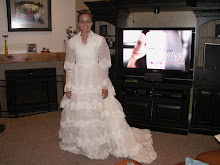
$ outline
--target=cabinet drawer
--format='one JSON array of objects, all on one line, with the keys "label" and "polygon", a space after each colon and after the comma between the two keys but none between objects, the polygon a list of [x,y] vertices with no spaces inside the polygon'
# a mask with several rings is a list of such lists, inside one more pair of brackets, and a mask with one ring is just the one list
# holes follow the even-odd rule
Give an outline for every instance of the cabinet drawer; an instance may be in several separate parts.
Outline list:
[{"label": "cabinet drawer", "polygon": [[164,101],[160,100],[161,101],[155,101],[153,104],[152,122],[163,123],[164,125],[177,126],[186,126],[186,125],[188,121],[188,110],[186,106],[187,104],[183,102]]},{"label": "cabinet drawer", "polygon": [[209,86],[211,85],[220,86],[220,72],[214,71],[216,72],[210,71],[198,71],[195,75],[195,84],[198,85]]},{"label": "cabinet drawer", "polygon": [[7,70],[6,69],[5,74],[7,78],[7,80],[16,80],[33,79],[46,79],[55,78],[56,74],[56,68],[42,68],[38,69],[32,69],[16,70]]},{"label": "cabinet drawer", "polygon": [[133,98],[135,99],[128,98],[130,99],[126,99],[122,102],[125,114],[127,119],[134,120],[138,122],[146,122],[149,118],[150,120],[151,115],[150,110],[151,112],[151,101],[145,100],[140,99],[140,100]]},{"label": "cabinet drawer", "polygon": [[125,101],[125,106],[124,104],[125,112],[128,115],[132,115],[144,117],[147,116],[150,106],[148,102],[146,103],[142,102],[130,101]]}]

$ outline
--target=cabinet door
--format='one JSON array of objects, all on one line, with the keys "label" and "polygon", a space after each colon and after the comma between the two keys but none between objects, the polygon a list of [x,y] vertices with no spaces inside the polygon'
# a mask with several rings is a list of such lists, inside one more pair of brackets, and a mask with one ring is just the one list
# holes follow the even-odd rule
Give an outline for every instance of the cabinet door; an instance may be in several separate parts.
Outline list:
[{"label": "cabinet door", "polygon": [[190,132],[194,132],[206,134],[211,135],[219,134],[220,126],[220,108],[219,110],[220,104],[220,91],[215,89],[197,89],[196,88],[195,93],[193,112],[192,121],[190,127]]},{"label": "cabinet door", "polygon": [[153,108],[152,119],[152,123],[165,126],[178,127],[182,127],[186,128],[188,124],[188,114],[189,108],[185,106],[187,105],[189,105],[184,102],[179,101],[161,100],[155,100],[157,101],[153,101]]},{"label": "cabinet door", "polygon": [[192,118],[192,125],[202,125],[206,126],[210,121],[211,109],[212,91],[208,89],[195,89],[194,96],[194,104]]},{"label": "cabinet door", "polygon": [[220,90],[217,90],[213,92],[212,97],[211,104],[210,119],[213,126],[216,127],[220,128]]},{"label": "cabinet door", "polygon": [[151,117],[151,101],[143,100],[134,99],[128,98],[130,99],[125,99],[123,102],[123,106],[126,117],[126,119],[130,125],[135,126],[148,124],[146,123],[149,122],[149,121]]}]

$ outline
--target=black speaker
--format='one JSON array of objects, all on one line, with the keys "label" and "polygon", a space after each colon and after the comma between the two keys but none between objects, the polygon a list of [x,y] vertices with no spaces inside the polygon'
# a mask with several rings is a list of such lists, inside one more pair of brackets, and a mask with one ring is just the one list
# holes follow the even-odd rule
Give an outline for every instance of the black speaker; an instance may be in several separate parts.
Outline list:
[{"label": "black speaker", "polygon": [[107,25],[101,25],[100,28],[100,35],[103,36],[107,36]]},{"label": "black speaker", "polygon": [[203,69],[208,70],[220,70],[220,44],[212,43],[205,43],[204,52],[204,60]]},{"label": "black speaker", "polygon": [[215,35],[216,37],[220,37],[220,24],[217,24],[216,27],[215,31]]},{"label": "black speaker", "polygon": [[145,73],[144,76],[144,80],[149,81],[161,82],[164,81],[164,78],[163,74],[159,73]]}]

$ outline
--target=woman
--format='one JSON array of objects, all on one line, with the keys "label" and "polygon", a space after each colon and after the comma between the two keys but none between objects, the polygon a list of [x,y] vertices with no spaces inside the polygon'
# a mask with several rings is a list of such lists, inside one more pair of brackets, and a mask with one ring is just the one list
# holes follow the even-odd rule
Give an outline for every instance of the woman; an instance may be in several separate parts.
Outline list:
[{"label": "woman", "polygon": [[134,47],[133,51],[128,63],[127,67],[130,68],[146,68],[146,61],[147,45],[147,39],[146,34],[148,31],[143,30],[139,37],[137,42]]},{"label": "woman", "polygon": [[162,30],[143,30],[137,41],[136,45],[135,45],[127,66],[129,68],[139,68],[158,69],[165,69],[166,64],[167,38],[167,34]]},{"label": "woman", "polygon": [[[67,42],[66,57],[64,67],[66,71],[66,84],[64,89],[66,93],[61,102],[61,107],[63,110],[61,116],[61,127],[59,132],[59,136],[62,140],[60,144],[61,149],[77,154],[82,154],[92,159],[106,159],[110,153],[111,154],[117,157],[129,157],[141,162],[150,163],[156,158],[156,154],[153,148],[151,135],[149,130],[140,130],[135,128],[131,129],[127,123],[120,103],[114,97],[115,93],[111,82],[108,76],[108,70],[111,65],[109,48],[104,38],[92,32],[91,29],[93,23],[91,13],[87,10],[80,10],[78,18],[78,25],[81,31]],[[145,144],[142,144],[138,141],[141,141]],[[136,139],[136,134],[139,137]]]}]

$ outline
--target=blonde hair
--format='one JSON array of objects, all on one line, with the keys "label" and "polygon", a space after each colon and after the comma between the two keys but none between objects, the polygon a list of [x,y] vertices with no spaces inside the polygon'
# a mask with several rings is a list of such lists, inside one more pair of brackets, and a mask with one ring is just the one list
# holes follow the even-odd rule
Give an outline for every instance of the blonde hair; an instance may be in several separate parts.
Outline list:
[{"label": "blonde hair", "polygon": [[88,14],[91,18],[92,23],[93,21],[93,17],[90,11],[91,10],[83,9],[76,12],[78,12],[78,23],[79,21],[79,17],[84,14]]}]

